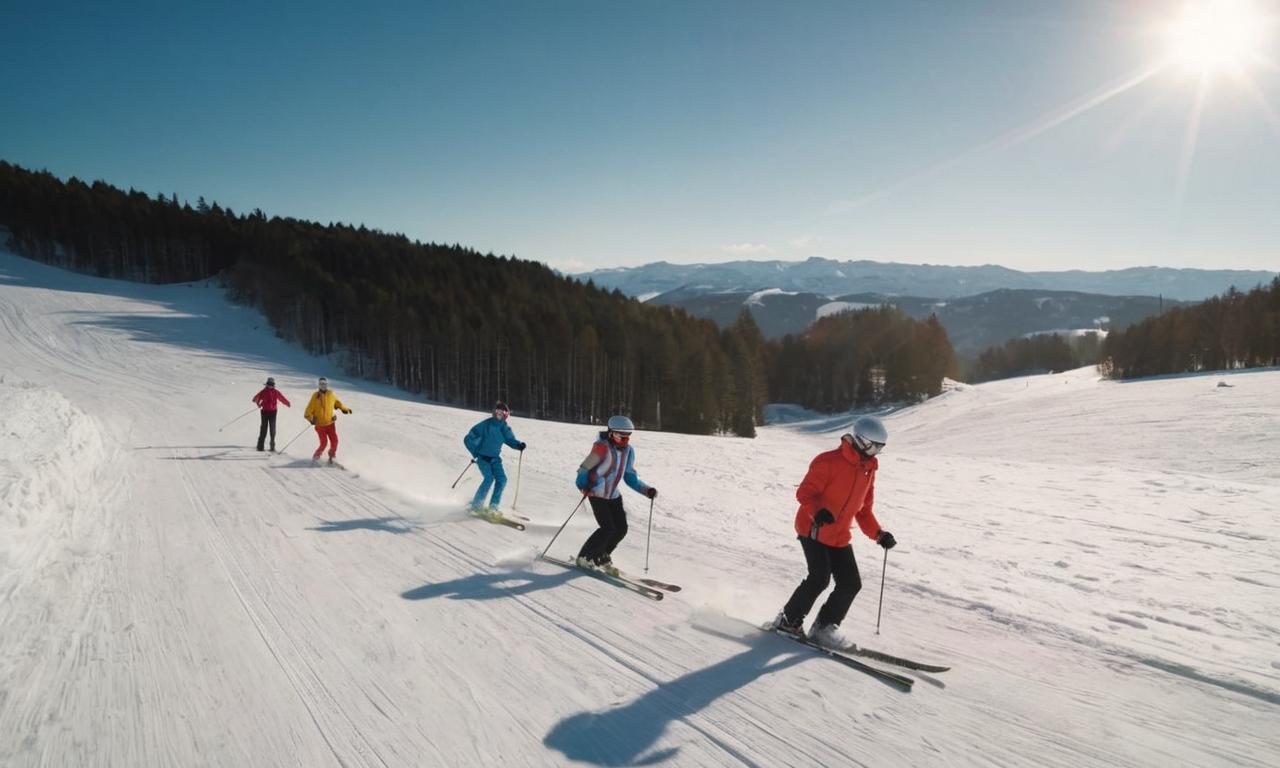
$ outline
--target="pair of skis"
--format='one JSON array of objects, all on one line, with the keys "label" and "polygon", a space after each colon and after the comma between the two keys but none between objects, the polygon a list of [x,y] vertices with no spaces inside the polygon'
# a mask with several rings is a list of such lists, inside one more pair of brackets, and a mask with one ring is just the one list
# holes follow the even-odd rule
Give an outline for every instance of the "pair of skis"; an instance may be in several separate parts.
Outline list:
[{"label": "pair of skis", "polygon": [[614,575],[598,569],[580,567],[574,562],[547,555],[542,555],[541,560],[566,568],[580,571],[599,579],[623,588],[655,601],[661,601],[667,594],[681,591],[681,586],[649,578],[633,577],[623,574]]},{"label": "pair of skis", "polygon": [[514,513],[508,514],[495,510],[486,512],[479,509],[471,509],[470,512],[472,516],[496,525],[502,525],[523,531],[527,529],[525,523],[531,520],[528,518]]},{"label": "pair of skis", "polygon": [[916,671],[938,673],[948,671],[950,667],[920,662],[869,649],[859,648],[855,645],[845,648],[833,648],[819,644],[805,636],[797,636],[778,631],[773,626],[766,624],[758,629],[779,635],[809,648],[853,669],[863,672],[907,691],[911,690],[915,680],[904,674],[869,664],[860,659],[864,658]]}]

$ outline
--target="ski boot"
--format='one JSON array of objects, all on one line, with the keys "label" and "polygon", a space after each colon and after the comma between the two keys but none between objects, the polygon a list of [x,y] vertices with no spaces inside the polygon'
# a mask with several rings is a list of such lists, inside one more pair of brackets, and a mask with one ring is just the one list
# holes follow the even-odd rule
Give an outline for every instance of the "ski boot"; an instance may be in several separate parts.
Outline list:
[{"label": "ski boot", "polygon": [[839,625],[830,623],[824,624],[815,623],[811,629],[808,636],[810,641],[814,643],[830,649],[844,651],[856,649],[855,645],[839,631]]},{"label": "ski boot", "polygon": [[792,621],[787,618],[784,611],[780,611],[775,618],[767,627],[772,630],[798,639],[804,639],[804,633],[802,621]]}]

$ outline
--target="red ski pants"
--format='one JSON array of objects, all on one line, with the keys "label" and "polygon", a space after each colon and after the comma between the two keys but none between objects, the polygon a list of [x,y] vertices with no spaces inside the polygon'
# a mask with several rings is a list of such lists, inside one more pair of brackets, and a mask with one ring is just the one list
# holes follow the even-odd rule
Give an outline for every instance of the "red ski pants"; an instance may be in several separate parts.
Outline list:
[{"label": "red ski pants", "polygon": [[319,458],[324,451],[328,442],[329,449],[328,454],[331,458],[335,456],[338,444],[338,436],[336,430],[336,423],[332,423],[326,426],[316,426],[315,429],[319,437],[319,446],[313,454],[313,458]]}]

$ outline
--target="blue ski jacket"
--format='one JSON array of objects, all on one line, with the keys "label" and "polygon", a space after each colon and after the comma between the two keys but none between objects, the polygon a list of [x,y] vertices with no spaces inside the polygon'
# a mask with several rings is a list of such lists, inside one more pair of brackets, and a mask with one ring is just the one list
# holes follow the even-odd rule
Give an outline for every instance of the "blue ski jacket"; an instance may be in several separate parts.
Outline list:
[{"label": "blue ski jacket", "polygon": [[496,458],[500,455],[501,448],[504,443],[514,449],[519,449],[522,445],[515,437],[510,427],[506,422],[492,416],[474,425],[464,438],[464,445],[474,459],[485,458],[489,459]]}]

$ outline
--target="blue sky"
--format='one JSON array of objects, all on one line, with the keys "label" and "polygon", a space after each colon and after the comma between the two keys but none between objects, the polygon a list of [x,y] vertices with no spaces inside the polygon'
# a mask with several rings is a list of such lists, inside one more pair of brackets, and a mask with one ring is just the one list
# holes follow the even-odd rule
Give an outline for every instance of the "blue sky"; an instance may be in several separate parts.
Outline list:
[{"label": "blue sky", "polygon": [[[1207,78],[1199,120],[1192,123],[1200,79],[1172,66],[1107,99],[1108,89],[1149,70],[1167,47],[1155,30],[1176,14],[1182,2],[1017,0],[990,2],[670,2],[248,3],[19,3],[0,3],[0,158],[23,165],[190,199],[203,195],[236,209],[346,222],[538,260],[571,270],[667,261],[829,257],[946,264],[997,263],[1020,269],[1099,269],[1147,264],[1280,269],[1280,72],[1272,63]],[[1280,50],[1280,35],[1268,24],[1269,49]],[[1275,14],[1276,0],[1254,4]]]}]

